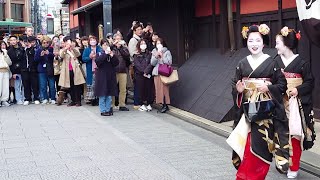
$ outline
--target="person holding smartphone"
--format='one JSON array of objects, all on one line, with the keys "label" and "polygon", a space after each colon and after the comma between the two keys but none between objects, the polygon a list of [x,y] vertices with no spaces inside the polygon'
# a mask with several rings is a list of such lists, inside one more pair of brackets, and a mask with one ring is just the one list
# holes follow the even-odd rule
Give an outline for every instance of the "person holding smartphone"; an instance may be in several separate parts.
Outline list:
[{"label": "person holding smartphone", "polygon": [[99,54],[99,55],[95,60],[95,61],[97,65],[95,87],[96,87],[94,91],[95,95],[99,97],[99,106],[101,114],[101,116],[112,116],[113,112],[111,106],[112,100],[112,96],[118,95],[117,94],[117,89],[116,72],[115,68],[119,63],[119,62],[118,58],[114,55],[114,51],[111,50],[110,45],[109,45],[107,40],[102,40],[101,42],[102,50]]},{"label": "person holding smartphone", "polygon": [[[68,104],[69,108],[71,106],[77,106],[77,107],[81,106],[81,90],[82,84],[86,83],[85,82],[85,79],[81,71],[80,66],[81,66],[79,62],[78,57],[81,55],[79,49],[73,46],[71,40],[72,39],[68,36],[63,38],[64,43],[65,41],[65,46],[64,48],[60,50],[60,57],[63,59],[61,64],[61,68],[59,82],[59,86],[61,86],[61,90],[64,89],[70,89],[71,100],[73,100]],[[64,93],[60,93],[61,91],[59,93],[59,98],[58,105],[61,105],[64,97]]]}]

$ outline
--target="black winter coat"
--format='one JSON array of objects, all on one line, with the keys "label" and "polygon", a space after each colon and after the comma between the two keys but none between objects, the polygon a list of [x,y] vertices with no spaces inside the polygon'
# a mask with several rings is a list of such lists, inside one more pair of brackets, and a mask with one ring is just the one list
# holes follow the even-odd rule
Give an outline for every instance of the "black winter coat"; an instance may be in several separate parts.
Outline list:
[{"label": "black winter coat", "polygon": [[[35,61],[35,57],[36,47],[32,47],[25,49],[26,57],[27,58],[24,58],[22,62],[21,71],[36,72],[37,72],[37,70],[38,62]],[[29,66],[26,65],[29,64]]]},{"label": "black winter coat", "polygon": [[22,62],[25,61],[26,56],[25,54],[25,50],[21,47],[15,48],[12,46],[11,46],[8,51],[8,54],[12,62],[12,66],[11,64],[10,69],[13,75],[14,74],[21,74],[21,70]]},{"label": "black winter coat", "polygon": [[111,57],[111,56],[104,53],[101,54],[101,55],[97,57],[95,61],[97,65],[98,69],[96,70],[95,79],[95,86],[94,90],[95,96],[115,96],[118,94],[117,89],[116,73],[115,68],[119,63],[119,61],[116,56]]}]

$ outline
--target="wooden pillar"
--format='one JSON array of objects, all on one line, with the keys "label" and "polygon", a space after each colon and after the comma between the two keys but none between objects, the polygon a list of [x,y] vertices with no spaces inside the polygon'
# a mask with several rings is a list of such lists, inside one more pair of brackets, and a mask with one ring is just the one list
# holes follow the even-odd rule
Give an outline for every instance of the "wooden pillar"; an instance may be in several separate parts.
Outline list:
[{"label": "wooden pillar", "polygon": [[183,35],[184,37],[184,31],[181,18],[181,11],[180,5],[181,1],[175,1],[175,8],[174,8],[176,12],[176,22],[177,28],[176,26],[177,31],[177,35],[176,39],[177,43],[177,58],[176,65],[177,63],[179,67],[185,62],[185,58],[184,53],[185,52],[184,45],[184,40]]},{"label": "wooden pillar", "polygon": [[278,32],[282,27],[282,0],[278,0]]},{"label": "wooden pillar", "polygon": [[212,0],[212,34],[213,34],[212,36],[213,48],[217,48],[217,37],[220,37],[217,35],[216,26],[216,11],[215,13],[216,6],[215,4],[216,0]]},{"label": "wooden pillar", "polygon": [[5,18],[7,18],[11,19],[11,0],[6,0],[5,7]]},{"label": "wooden pillar", "polygon": [[23,21],[26,22],[30,22],[30,15],[31,11],[30,4],[31,3],[30,0],[25,0],[24,3],[23,17]]},{"label": "wooden pillar", "polygon": [[242,38],[241,33],[240,33],[242,29],[241,24],[241,19],[240,4],[240,0],[236,0],[236,32],[235,30],[236,34],[236,41],[237,41],[236,45],[237,49],[239,49],[243,46],[241,45],[242,43]]},{"label": "wooden pillar", "polygon": [[221,54],[223,54],[227,51],[228,45],[228,29],[227,20],[228,22],[227,15],[227,1],[225,0],[220,0],[220,31],[219,35],[220,39],[220,50]]}]

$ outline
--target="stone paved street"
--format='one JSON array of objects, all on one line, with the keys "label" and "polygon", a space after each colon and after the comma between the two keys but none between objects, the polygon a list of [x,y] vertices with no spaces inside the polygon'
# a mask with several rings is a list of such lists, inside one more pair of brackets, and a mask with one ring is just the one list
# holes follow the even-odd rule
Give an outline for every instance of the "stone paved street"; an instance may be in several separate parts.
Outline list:
[{"label": "stone paved street", "polygon": [[[44,105],[14,106],[6,108],[0,107],[0,179],[20,179],[27,180],[48,179],[57,180],[90,179],[94,180],[105,179],[126,179],[133,180],[137,179],[152,180],[185,179],[197,179],[202,180],[206,179],[229,180],[235,179],[236,172],[231,163],[231,150],[227,145],[224,138],[166,114],[157,114],[155,110],[149,113],[136,111],[124,112],[115,112],[114,117],[100,117],[98,107],[84,106],[79,108],[62,106]],[[272,166],[267,179],[286,179],[286,176],[278,174]],[[318,179],[315,177],[302,171],[298,179]]]}]

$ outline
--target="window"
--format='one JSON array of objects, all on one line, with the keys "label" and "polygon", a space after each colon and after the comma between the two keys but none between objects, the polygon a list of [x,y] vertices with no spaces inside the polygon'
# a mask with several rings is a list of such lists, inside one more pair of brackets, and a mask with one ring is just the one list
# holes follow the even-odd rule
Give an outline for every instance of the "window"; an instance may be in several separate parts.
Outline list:
[{"label": "window", "polygon": [[22,22],[23,20],[23,5],[21,4],[11,4],[11,18],[15,21]]},{"label": "window", "polygon": [[6,20],[5,19],[5,4],[0,2],[0,21]]}]

